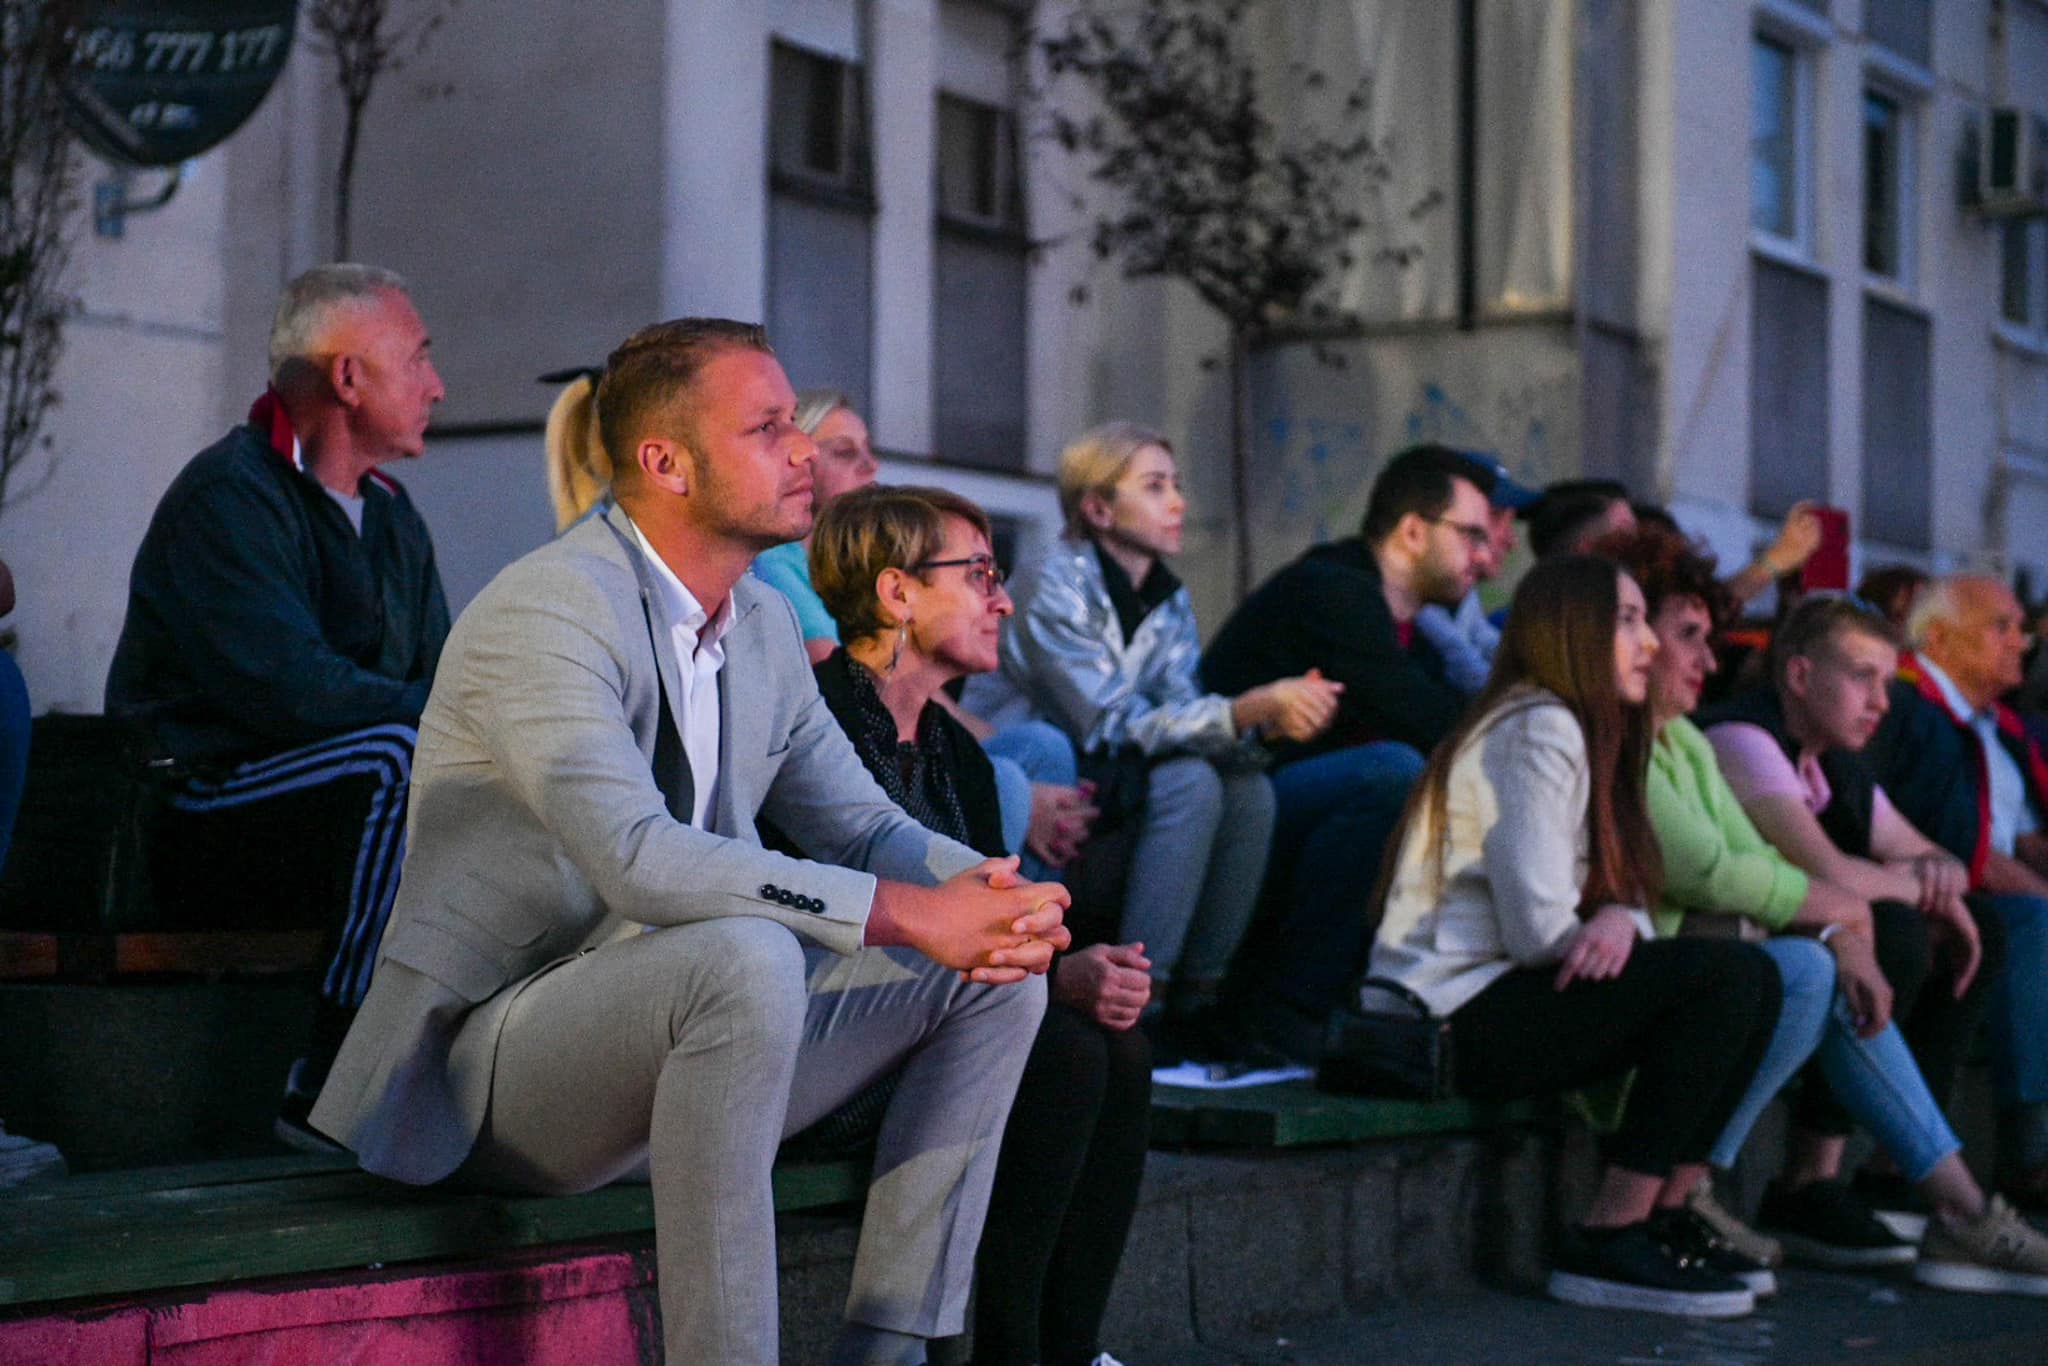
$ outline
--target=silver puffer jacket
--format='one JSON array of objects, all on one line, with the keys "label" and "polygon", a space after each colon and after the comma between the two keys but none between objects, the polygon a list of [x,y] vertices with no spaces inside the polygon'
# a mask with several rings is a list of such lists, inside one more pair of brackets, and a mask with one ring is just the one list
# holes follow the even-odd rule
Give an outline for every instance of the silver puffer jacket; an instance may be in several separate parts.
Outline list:
[{"label": "silver puffer jacket", "polygon": [[1188,752],[1212,757],[1253,752],[1239,741],[1228,697],[1202,693],[1195,679],[1200,650],[1190,596],[1184,585],[1147,615],[1130,641],[1126,643],[1093,545],[1063,536],[1046,556],[1021,570],[1011,584],[1017,610],[1002,639],[1000,672],[975,679],[967,704],[1000,726],[1036,716],[1063,728],[1083,753],[1110,751],[1128,745],[1155,757]]}]

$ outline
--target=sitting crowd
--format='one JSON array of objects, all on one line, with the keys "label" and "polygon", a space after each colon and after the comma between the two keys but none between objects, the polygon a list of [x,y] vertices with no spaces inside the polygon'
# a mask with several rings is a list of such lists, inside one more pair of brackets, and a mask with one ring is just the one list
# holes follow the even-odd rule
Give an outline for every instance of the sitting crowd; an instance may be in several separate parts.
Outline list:
[{"label": "sitting crowd", "polygon": [[[1358,534],[1311,548],[1259,586],[1202,645],[1188,590],[1174,574],[1187,508],[1169,439],[1124,421],[1085,432],[1060,457],[1061,536],[1007,575],[984,510],[943,488],[882,486],[862,415],[834,391],[795,392],[759,328],[699,318],[645,327],[562,392],[547,433],[560,536],[503,571],[450,626],[424,523],[383,465],[417,455],[440,382],[402,282],[370,267],[326,266],[289,285],[271,339],[271,391],[172,485],[139,553],[107,707],[148,727],[166,760],[175,838],[158,856],[166,895],[220,899],[250,880],[328,908],[331,958],[312,1046],[287,1080],[279,1133],[395,1178],[565,1194],[624,1179],[652,1183],[664,1332],[672,1361],[775,1359],[773,1160],[784,1139],[871,1142],[874,1168],[837,1362],[910,1362],[969,1325],[977,1362],[1111,1362],[1098,1339],[1142,1179],[1154,1068],[1214,1078],[1315,1067],[1332,1014],[1399,992],[1448,1024],[1457,1093],[1487,1101],[1602,1087],[1615,1109],[1594,1199],[1558,1247],[1551,1293],[1572,1303],[1709,1316],[1748,1313],[1786,1254],[1846,1268],[1911,1262],[1921,1282],[1951,1289],[2048,1294],[2048,1244],[2014,1208],[2048,1204],[2048,780],[2038,721],[2008,707],[2027,645],[2019,603],[1999,580],[1964,576],[1926,584],[1901,627],[1857,597],[1812,594],[1779,621],[1761,673],[1701,707],[1731,610],[1811,554],[1818,537],[1804,508],[1756,563],[1727,580],[1665,513],[1600,480],[1529,490],[1491,458],[1427,444],[1392,455],[1372,485]],[[1988,1020],[2000,1117],[1998,1191],[1981,1188],[1944,1113],[1967,1048]],[[1752,1229],[1712,1189],[1781,1089],[1793,1118],[1787,1162]],[[1538,557],[1502,615],[1481,606],[1522,521]],[[1851,1172],[1847,1141],[1860,1126],[1878,1154]]]}]

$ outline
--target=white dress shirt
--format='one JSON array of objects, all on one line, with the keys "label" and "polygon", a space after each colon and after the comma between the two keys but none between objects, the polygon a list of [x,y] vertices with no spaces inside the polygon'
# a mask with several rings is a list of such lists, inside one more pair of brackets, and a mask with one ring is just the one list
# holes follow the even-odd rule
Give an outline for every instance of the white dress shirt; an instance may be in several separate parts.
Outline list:
[{"label": "white dress shirt", "polygon": [[725,659],[722,640],[732,621],[731,595],[721,603],[716,617],[710,617],[692,593],[653,548],[640,528],[629,519],[640,549],[650,564],[671,628],[671,641],[682,696],[673,700],[675,710],[682,719],[681,740],[690,771],[693,793],[690,824],[704,830],[718,778],[721,728],[718,681]]},{"label": "white dress shirt", "polygon": [[1951,678],[1924,654],[1917,657],[1920,666],[1939,689],[1953,713],[1973,730],[1984,758],[1989,781],[1990,847],[2002,856],[2012,857],[2017,836],[2037,831],[2040,822],[2028,796],[2024,775],[1999,739],[1994,707],[1975,708],[1965,699]]}]

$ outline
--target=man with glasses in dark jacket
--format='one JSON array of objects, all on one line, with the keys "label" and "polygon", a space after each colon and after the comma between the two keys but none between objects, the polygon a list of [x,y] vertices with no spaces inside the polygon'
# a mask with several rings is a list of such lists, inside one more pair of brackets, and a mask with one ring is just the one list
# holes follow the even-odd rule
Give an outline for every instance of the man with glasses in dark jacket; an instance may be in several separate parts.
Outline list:
[{"label": "man with glasses in dark jacket", "polygon": [[1276,746],[1273,780],[1278,812],[1266,895],[1281,908],[1241,961],[1241,984],[1260,1005],[1272,1042],[1294,1055],[1313,1052],[1322,1022],[1363,960],[1370,939],[1363,907],[1378,858],[1426,754],[1457,720],[1465,698],[1448,683],[1442,654],[1415,623],[1427,603],[1454,609],[1493,564],[1490,499],[1495,476],[1465,454],[1439,445],[1419,445],[1393,455],[1374,483],[1359,535],[1314,547],[1266,581],[1227,619],[1202,660],[1205,685],[1229,694],[1313,670],[1343,687],[1334,724],[1312,741]]}]

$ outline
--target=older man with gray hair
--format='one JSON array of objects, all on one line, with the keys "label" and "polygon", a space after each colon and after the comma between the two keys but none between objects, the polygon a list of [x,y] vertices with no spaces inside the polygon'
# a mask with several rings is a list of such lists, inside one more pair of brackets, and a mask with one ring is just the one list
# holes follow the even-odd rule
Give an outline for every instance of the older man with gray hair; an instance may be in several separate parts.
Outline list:
[{"label": "older man with gray hair", "polygon": [[2048,760],[2002,697],[2020,682],[2025,639],[2021,608],[2009,587],[1988,575],[1958,575],[1936,581],[1921,594],[1907,622],[1912,651],[1902,656],[1900,678],[1891,686],[1890,711],[1867,752],[1878,779],[1906,819],[1968,866],[1970,904],[1982,927],[2003,929],[2007,968],[1990,1001],[1996,1089],[2001,1111],[2000,1183],[2018,1204],[2048,1206],[2048,839]]},{"label": "older man with gray hair", "polygon": [[317,925],[330,950],[308,1055],[292,1068],[276,1130],[288,1143],[331,1148],[304,1120],[365,989],[397,884],[415,731],[450,622],[427,528],[402,487],[380,467],[421,455],[432,408],[444,395],[424,327],[398,275],[368,265],[331,263],[308,271],[287,285],[270,334],[270,384],[243,424],[193,458],[162,496],[133,566],[126,618],[107,681],[107,713],[139,723],[171,766],[168,799],[150,857],[156,893],[165,912],[215,926]]}]

